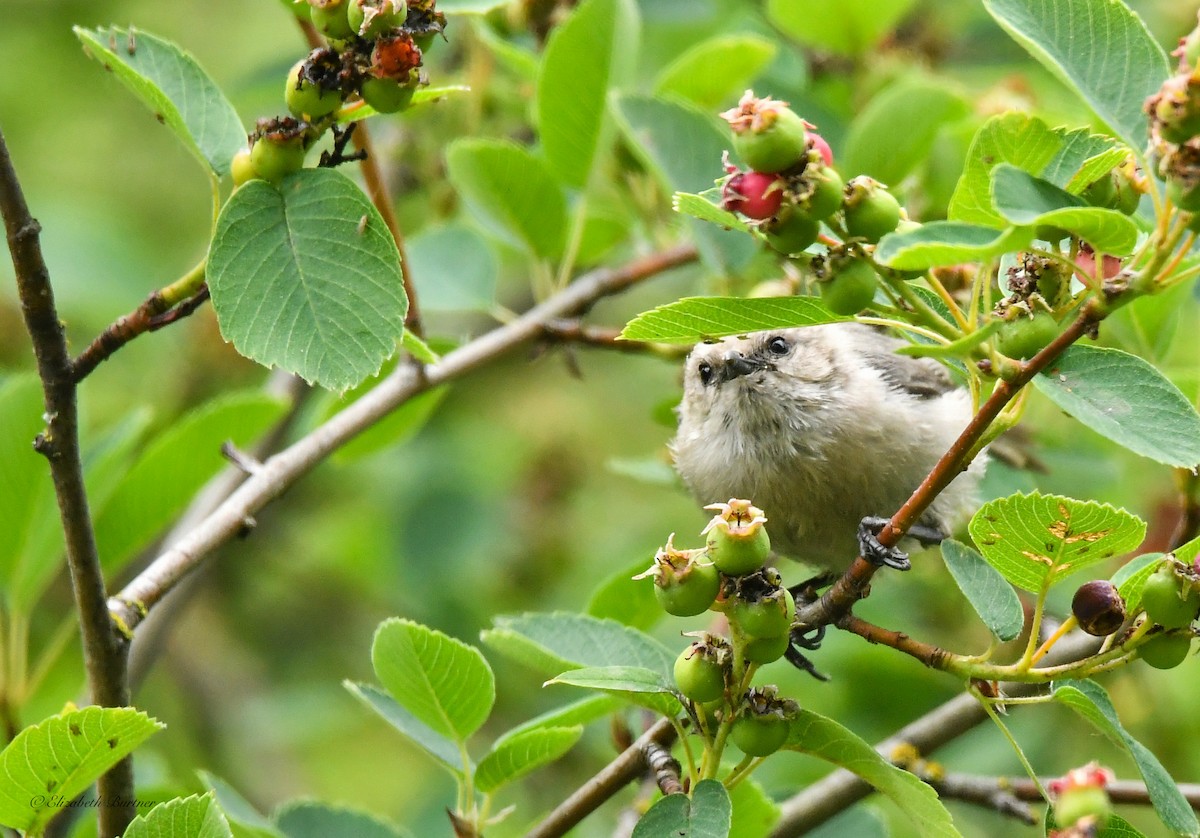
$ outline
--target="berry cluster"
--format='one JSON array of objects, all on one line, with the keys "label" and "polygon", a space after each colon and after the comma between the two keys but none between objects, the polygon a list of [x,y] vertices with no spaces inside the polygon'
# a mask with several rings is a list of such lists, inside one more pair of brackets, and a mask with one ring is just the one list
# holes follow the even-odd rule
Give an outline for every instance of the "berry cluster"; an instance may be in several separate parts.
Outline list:
[{"label": "berry cluster", "polygon": [[1182,39],[1179,47],[1174,54],[1179,58],[1178,73],[1167,79],[1157,93],[1147,99],[1145,109],[1150,119],[1152,152],[1157,162],[1158,174],[1166,181],[1168,198],[1180,209],[1197,215],[1191,222],[1193,230],[1200,226],[1200,25]]},{"label": "berry cluster", "polygon": [[251,149],[236,154],[232,167],[235,185],[255,177],[274,182],[302,167],[307,150],[337,121],[337,114],[349,100],[357,99],[379,112],[392,113],[407,108],[417,88],[426,82],[420,71],[424,53],[444,28],[445,17],[435,9],[435,0],[308,0],[311,22],[327,39],[330,46],[317,48],[290,70],[284,89],[285,103],[292,116],[260,120],[250,139]]},{"label": "berry cluster", "polygon": [[687,634],[696,639],[677,658],[674,669],[675,683],[708,744],[725,741],[718,731],[724,728],[736,746],[750,756],[763,757],[779,749],[787,739],[789,722],[798,708],[795,702],[779,697],[774,687],[748,688],[756,667],[780,659],[789,649],[791,627],[796,613],[794,598],[775,569],[763,566],[771,550],[763,512],[746,500],[734,499],[705,508],[717,512],[704,531],[707,538],[703,548],[682,551],[673,546],[673,536],[656,555],[652,568],[635,578],[654,578],[656,599],[669,614],[694,617],[708,610],[724,613],[729,625],[728,637],[705,631]]},{"label": "berry cluster", "polygon": [[874,295],[877,277],[869,258],[869,248],[883,236],[913,222],[905,221],[899,202],[879,182],[862,175],[845,182],[833,165],[833,155],[829,144],[783,102],[766,97],[759,98],[748,90],[736,107],[722,114],[732,129],[733,150],[749,170],[744,172],[725,160],[726,176],[722,183],[722,207],[747,219],[773,249],[789,257],[804,251],[817,241],[823,223],[844,239],[814,263],[814,273],[826,305],[837,314],[855,314],[869,304]]},{"label": "berry cluster", "polygon": [[[1178,666],[1188,655],[1194,635],[1192,625],[1200,614],[1200,562],[1187,565],[1168,557],[1159,562],[1142,586],[1140,605],[1148,622],[1158,627],[1138,649],[1140,658],[1153,668],[1168,669]],[[1086,583],[1077,590],[1072,601],[1072,615],[1084,631],[1095,636],[1109,636],[1126,623],[1126,602],[1118,590],[1110,581],[1098,580]]]}]

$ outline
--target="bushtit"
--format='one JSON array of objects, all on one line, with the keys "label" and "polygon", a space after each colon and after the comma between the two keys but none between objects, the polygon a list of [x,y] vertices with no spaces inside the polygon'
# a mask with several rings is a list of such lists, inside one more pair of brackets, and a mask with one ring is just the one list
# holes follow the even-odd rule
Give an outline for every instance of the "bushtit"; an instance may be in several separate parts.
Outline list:
[{"label": "bushtit", "polygon": [[[671,445],[677,469],[692,493],[705,504],[734,497],[750,499],[765,511],[773,548],[787,556],[832,569],[843,569],[859,551],[858,525],[866,517],[890,516],[904,503],[964,428],[971,417],[970,398],[936,361],[894,354],[904,342],[865,325],[840,323],[755,333],[696,346],[687,359],[678,433]],[[935,500],[919,523],[946,534],[968,511],[984,465],[981,457]]]}]

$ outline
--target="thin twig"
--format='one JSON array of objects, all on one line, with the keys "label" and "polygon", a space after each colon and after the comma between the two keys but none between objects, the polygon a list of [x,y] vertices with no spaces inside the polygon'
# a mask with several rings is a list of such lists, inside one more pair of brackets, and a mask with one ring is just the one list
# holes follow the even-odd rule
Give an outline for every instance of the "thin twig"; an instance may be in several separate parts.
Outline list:
[{"label": "thin twig", "polygon": [[440,362],[424,367],[403,364],[364,395],[297,442],[263,462],[261,469],[247,480],[201,523],[176,541],[108,602],[113,613],[131,632],[168,591],[213,550],[240,532],[244,521],[292,485],[343,444],[416,395],[435,386],[468,373],[513,348],[539,336],[547,320],[578,315],[599,299],[698,258],[694,246],[683,245],[635,260],[621,269],[595,271],[580,278],[561,292],[517,318],[446,355]]},{"label": "thin twig", "polygon": [[[116,631],[106,604],[106,591],[88,504],[79,449],[76,385],[64,330],[58,316],[48,272],[40,246],[40,225],[30,214],[2,133],[0,133],[0,212],[3,216],[24,318],[33,346],[44,393],[46,426],[33,445],[49,462],[65,537],[66,553],[76,605],[79,611],[85,664],[92,701],[106,708],[129,705],[127,673],[128,641]],[[99,832],[102,838],[121,835],[135,814],[132,761],[128,757],[99,779]]]},{"label": "thin twig", "polygon": [[661,719],[640,738],[551,812],[545,819],[526,834],[525,838],[556,838],[565,834],[593,811],[612,797],[628,784],[641,776],[648,766],[648,749],[655,744],[667,749],[675,740],[676,733],[670,719]]},{"label": "thin twig", "polygon": [[154,291],[134,310],[118,319],[104,330],[71,364],[74,382],[82,381],[100,364],[125,345],[142,334],[159,329],[193,313],[208,297],[207,288],[204,284],[205,264],[201,263],[171,285]]},{"label": "thin twig", "polygon": [[[992,777],[952,773],[939,778],[922,777],[937,790],[940,797],[975,803],[993,808],[1002,813],[1022,817],[1017,810],[1006,809],[1013,804],[1036,803],[1044,802],[1037,785],[1033,780],[1027,777]],[[1115,804],[1142,805],[1153,805],[1144,782],[1125,780],[1115,780],[1105,786],[1109,797]],[[1200,810],[1200,784],[1177,784],[1178,789],[1193,809]],[[1042,777],[1038,779],[1044,788],[1053,778]]]}]

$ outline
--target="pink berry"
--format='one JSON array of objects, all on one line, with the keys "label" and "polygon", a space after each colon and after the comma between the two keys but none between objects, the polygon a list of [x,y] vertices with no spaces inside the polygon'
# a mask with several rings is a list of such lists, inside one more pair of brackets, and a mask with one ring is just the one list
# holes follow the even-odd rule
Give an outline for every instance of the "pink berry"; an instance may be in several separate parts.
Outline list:
[{"label": "pink berry", "polygon": [[[1096,271],[1095,255],[1093,250],[1086,242],[1082,242],[1075,260],[1076,264],[1079,269],[1077,273],[1082,274],[1081,280],[1086,282],[1095,275]],[[1112,279],[1120,270],[1122,261],[1118,258],[1105,253],[1102,261],[1103,279]]]},{"label": "pink berry", "polygon": [[821,136],[811,131],[807,133],[809,147],[817,150],[820,154],[826,166],[833,167],[833,155],[832,150],[827,141]]},{"label": "pink berry", "polygon": [[723,190],[723,205],[725,209],[738,212],[750,219],[760,220],[773,217],[779,210],[782,205],[784,181],[776,175],[751,171],[733,175],[726,184]]}]

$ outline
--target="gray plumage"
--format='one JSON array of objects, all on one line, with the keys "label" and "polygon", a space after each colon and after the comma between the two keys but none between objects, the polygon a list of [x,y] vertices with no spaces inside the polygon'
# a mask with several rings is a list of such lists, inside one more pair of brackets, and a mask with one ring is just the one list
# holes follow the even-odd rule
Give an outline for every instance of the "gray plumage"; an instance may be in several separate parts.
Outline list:
[{"label": "gray plumage", "polygon": [[[708,503],[746,497],[765,511],[774,549],[784,554],[817,565],[841,569],[857,554],[857,527],[865,516],[890,516],[902,505],[971,419],[970,398],[937,362],[894,354],[904,342],[862,324],[832,324],[757,333],[695,346],[686,363],[678,432],[671,446],[678,472],[699,502]],[[981,457],[940,495],[921,521],[948,533],[969,511],[984,464]]]}]

